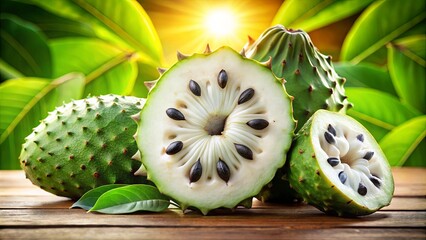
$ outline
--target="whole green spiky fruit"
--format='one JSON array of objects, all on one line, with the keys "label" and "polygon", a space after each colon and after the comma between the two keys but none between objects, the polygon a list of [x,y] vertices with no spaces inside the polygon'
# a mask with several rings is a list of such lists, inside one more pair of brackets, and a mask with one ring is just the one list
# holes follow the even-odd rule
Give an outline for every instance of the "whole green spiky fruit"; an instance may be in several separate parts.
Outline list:
[{"label": "whole green spiky fruit", "polygon": [[133,154],[137,153],[137,147],[133,135],[136,130],[137,126],[130,116],[139,112],[144,104],[145,99],[112,95],[105,95],[71,102],[58,107],[47,116],[33,131],[26,139],[19,158],[21,166],[32,183],[47,191],[59,196],[68,197],[74,199],[81,197],[85,192],[101,185],[117,183],[145,183],[147,178],[140,176],[135,176],[134,172],[140,167],[140,163],[131,159]]},{"label": "whole green spiky fruit", "polygon": [[368,131],[359,123],[349,116],[324,110],[318,110],[296,135],[289,154],[288,179],[291,185],[307,203],[311,204],[327,214],[333,214],[341,216],[354,216],[371,214],[390,203],[394,190],[394,182],[389,164],[379,145]]},{"label": "whole green spiky fruit", "polygon": [[326,109],[332,111],[343,111],[349,106],[343,87],[345,80],[336,73],[331,62],[331,56],[326,56],[320,53],[314,46],[308,34],[301,30],[289,30],[281,25],[277,25],[264,31],[256,41],[250,39],[243,49],[243,53],[248,57],[260,61],[266,61],[271,58],[271,62],[272,70],[277,77],[284,78],[286,88],[289,94],[294,97],[293,107],[294,111],[294,117],[298,122],[296,131],[319,109]]}]

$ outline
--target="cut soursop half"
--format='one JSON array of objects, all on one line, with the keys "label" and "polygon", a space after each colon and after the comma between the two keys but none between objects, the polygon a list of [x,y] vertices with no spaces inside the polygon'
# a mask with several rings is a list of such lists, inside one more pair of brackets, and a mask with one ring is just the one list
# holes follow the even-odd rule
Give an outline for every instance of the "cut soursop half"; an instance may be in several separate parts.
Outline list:
[{"label": "cut soursop half", "polygon": [[272,70],[276,76],[282,78],[286,81],[285,85],[287,90],[290,95],[294,96],[294,118],[298,121],[296,129],[300,129],[313,113],[319,109],[326,109],[332,111],[345,111],[350,105],[346,99],[345,92],[343,87],[345,79],[339,76],[334,69],[331,60],[331,56],[327,56],[320,53],[314,46],[308,34],[301,30],[293,30],[287,29],[281,25],[277,25],[264,31],[259,38],[255,41],[250,38],[248,42],[243,49],[243,53],[246,57],[254,59],[258,61],[265,61],[272,58]]},{"label": "cut soursop half", "polygon": [[222,207],[233,208],[245,200],[255,196],[274,176],[277,169],[283,166],[291,141],[295,124],[292,114],[291,99],[280,81],[276,78],[268,67],[257,62],[243,57],[230,48],[223,47],[211,53],[208,47],[205,54],[196,54],[185,58],[179,54],[181,60],[164,73],[149,93],[146,104],[141,113],[137,136],[138,146],[141,152],[142,162],[148,172],[148,179],[152,180],[161,192],[173,198],[184,209],[190,207],[199,209],[203,214],[207,214],[210,210]]},{"label": "cut soursop half", "polygon": [[131,115],[138,113],[145,103],[145,99],[112,95],[94,97],[73,101],[58,107],[45,118],[41,122],[26,139],[21,151],[20,158],[21,167],[25,170],[26,176],[36,185],[43,189],[56,195],[76,199],[80,197],[86,192],[101,185],[117,183],[129,184],[136,183],[146,183],[146,177],[135,176],[134,172],[140,167],[141,163],[132,159],[132,155],[138,151],[133,135],[137,128],[136,123],[131,119]]},{"label": "cut soursop half", "polygon": [[291,149],[288,172],[288,177],[291,185],[305,201],[324,212],[341,216],[353,216],[370,214],[385,206],[389,205],[394,191],[394,183],[390,167],[386,158],[378,144],[369,132],[358,122],[349,116],[324,110],[318,110],[297,134]]}]

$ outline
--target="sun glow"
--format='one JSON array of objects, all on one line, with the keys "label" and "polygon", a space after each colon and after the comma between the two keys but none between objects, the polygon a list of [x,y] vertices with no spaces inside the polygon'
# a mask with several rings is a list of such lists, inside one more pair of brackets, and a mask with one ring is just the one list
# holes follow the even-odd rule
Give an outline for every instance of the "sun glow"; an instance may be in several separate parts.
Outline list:
[{"label": "sun glow", "polygon": [[229,46],[238,51],[242,48],[247,41],[247,35],[257,38],[261,32],[270,26],[272,19],[282,2],[281,0],[271,0],[267,1],[259,0],[226,0],[228,1],[206,0],[143,0],[143,7],[147,10],[162,41],[165,57],[165,64],[161,67],[168,67],[176,62],[176,51],[186,54],[198,53],[203,52],[208,43],[212,51],[223,46]]},{"label": "sun glow", "polygon": [[235,32],[238,23],[236,21],[235,17],[235,13],[234,13],[229,10],[225,9],[221,9],[219,10],[215,10],[211,12],[207,13],[205,21],[206,28],[209,33],[215,36],[220,37],[225,37]]}]

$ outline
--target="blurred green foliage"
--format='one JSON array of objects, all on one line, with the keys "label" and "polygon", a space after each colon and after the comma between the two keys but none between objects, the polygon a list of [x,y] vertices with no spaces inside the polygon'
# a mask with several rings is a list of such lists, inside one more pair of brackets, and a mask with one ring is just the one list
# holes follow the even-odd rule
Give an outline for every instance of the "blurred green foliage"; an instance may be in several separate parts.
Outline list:
[{"label": "blurred green foliage", "polygon": [[[18,155],[24,139],[47,113],[65,101],[109,93],[145,97],[147,93],[143,82],[158,78],[156,68],[164,63],[160,40],[148,15],[137,1],[129,0],[112,1],[98,0],[2,0],[0,7],[0,169],[19,169]],[[426,142],[425,101],[426,81],[426,2],[422,0],[401,1],[393,0],[374,1],[370,0],[355,1],[343,0],[285,0],[271,24],[282,24],[288,28],[300,28],[308,32],[320,32],[327,27],[341,24],[347,19],[355,19],[350,25],[341,47],[339,61],[335,63],[336,71],[347,79],[346,86],[348,98],[355,106],[347,112],[366,126],[378,141],[393,166],[426,166]],[[343,34],[339,31],[334,34]]]}]

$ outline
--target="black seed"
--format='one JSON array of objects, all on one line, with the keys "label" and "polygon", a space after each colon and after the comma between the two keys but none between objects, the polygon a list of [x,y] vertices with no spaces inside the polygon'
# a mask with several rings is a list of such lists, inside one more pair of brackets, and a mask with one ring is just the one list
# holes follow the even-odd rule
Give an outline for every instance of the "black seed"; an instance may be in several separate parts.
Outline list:
[{"label": "black seed", "polygon": [[336,131],[334,127],[330,124],[329,123],[328,128],[327,130],[334,136],[336,136]]},{"label": "black seed", "polygon": [[347,176],[345,172],[343,171],[341,171],[338,176],[340,180],[343,184],[346,182],[347,178]]},{"label": "black seed", "polygon": [[247,89],[243,92],[241,94],[238,100],[238,104],[240,104],[244,103],[248,101],[253,97],[255,92],[254,89],[250,88],[248,89]]},{"label": "black seed", "polygon": [[334,157],[331,157],[327,159],[327,161],[332,167],[337,166],[340,162],[340,160],[339,159]]},{"label": "black seed", "polygon": [[189,174],[189,178],[190,182],[196,182],[201,178],[202,172],[202,166],[199,159],[192,167]]},{"label": "black seed", "polygon": [[236,149],[239,154],[243,157],[247,159],[252,160],[253,158],[253,151],[252,153],[251,149],[244,145],[240,144],[234,143]]},{"label": "black seed", "polygon": [[189,88],[192,93],[197,96],[201,96],[201,89],[198,83],[193,80],[190,80],[189,84]]},{"label": "black seed", "polygon": [[367,194],[367,190],[366,186],[362,183],[359,183],[359,185],[358,190],[357,190],[360,195],[365,196]]},{"label": "black seed", "polygon": [[359,140],[359,141],[364,142],[364,138],[363,134],[360,134],[355,137]]},{"label": "black seed", "polygon": [[328,132],[326,132],[325,131],[324,136],[326,140],[329,144],[333,144],[335,143],[335,139],[334,139],[333,135]]},{"label": "black seed", "polygon": [[378,177],[377,177],[373,175],[374,176],[370,177],[370,181],[378,188],[380,188],[381,184],[381,183]]},{"label": "black seed", "polygon": [[177,120],[185,120],[185,118],[183,114],[178,110],[174,108],[169,108],[166,110],[166,114],[172,119]]},{"label": "black seed", "polygon": [[166,150],[166,154],[171,155],[178,153],[183,147],[183,142],[179,141],[174,141],[176,142],[173,142],[168,146]]},{"label": "black seed", "polygon": [[367,152],[363,158],[367,160],[369,160],[373,157],[374,153],[375,152],[370,151],[368,152]]},{"label": "black seed", "polygon": [[230,177],[230,170],[226,163],[223,160],[219,159],[219,160],[216,167],[217,168],[217,172],[220,178],[226,182],[228,182],[228,181]]},{"label": "black seed", "polygon": [[257,130],[261,130],[265,128],[269,125],[268,121],[267,121],[263,119],[255,119],[248,121],[246,124],[252,128]]},{"label": "black seed", "polygon": [[222,89],[225,88],[226,85],[228,80],[228,76],[225,70],[222,69],[219,73],[217,78],[218,84]]}]

